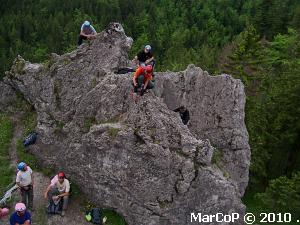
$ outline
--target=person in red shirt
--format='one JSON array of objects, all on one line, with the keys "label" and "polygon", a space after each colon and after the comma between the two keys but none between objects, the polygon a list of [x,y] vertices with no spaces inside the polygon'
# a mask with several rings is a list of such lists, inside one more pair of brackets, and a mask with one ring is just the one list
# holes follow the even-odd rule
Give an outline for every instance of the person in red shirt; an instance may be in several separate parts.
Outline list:
[{"label": "person in red shirt", "polygon": [[153,69],[152,65],[149,65],[145,67],[140,66],[138,68],[134,74],[133,79],[132,77],[134,87],[134,91],[135,93],[138,92],[138,88],[141,88],[141,95],[143,95],[146,89],[150,89],[154,88],[154,85],[152,81],[151,82],[153,75]]}]

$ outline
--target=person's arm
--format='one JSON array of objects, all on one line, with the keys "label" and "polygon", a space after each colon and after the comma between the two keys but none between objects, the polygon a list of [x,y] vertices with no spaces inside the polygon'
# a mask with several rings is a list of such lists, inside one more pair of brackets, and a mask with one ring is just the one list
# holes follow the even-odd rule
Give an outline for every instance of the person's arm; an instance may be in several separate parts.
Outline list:
[{"label": "person's arm", "polygon": [[145,61],[145,64],[147,64],[151,62],[153,59],[154,61],[154,56],[151,57],[151,58]]},{"label": "person's arm", "polygon": [[144,88],[143,88],[145,91],[149,82],[149,79],[147,79],[144,85]]},{"label": "person's arm", "polygon": [[94,27],[91,25],[91,27],[93,31],[92,35],[95,36],[97,35],[97,33]]},{"label": "person's arm", "polygon": [[175,112],[179,112],[180,111],[180,107],[173,110]]},{"label": "person's arm", "polygon": [[32,171],[31,176],[31,185],[34,185],[34,176]]},{"label": "person's arm", "polygon": [[80,35],[88,38],[89,35],[87,35],[82,31],[84,30],[81,30]]},{"label": "person's arm", "polygon": [[63,193],[56,196],[59,197],[69,196],[69,192],[65,192]]},{"label": "person's arm", "polygon": [[30,220],[26,220],[23,225],[30,225]]},{"label": "person's arm", "polygon": [[137,65],[138,65],[139,59],[138,61],[138,56],[136,55],[132,60],[133,63]]},{"label": "person's arm", "polygon": [[51,188],[51,183],[47,188],[44,194],[44,198],[47,199],[48,195],[48,191],[49,192]]},{"label": "person's arm", "polygon": [[138,68],[134,74],[133,78],[132,78],[134,86],[137,86],[137,83],[136,78],[140,75],[141,71],[141,68]]}]

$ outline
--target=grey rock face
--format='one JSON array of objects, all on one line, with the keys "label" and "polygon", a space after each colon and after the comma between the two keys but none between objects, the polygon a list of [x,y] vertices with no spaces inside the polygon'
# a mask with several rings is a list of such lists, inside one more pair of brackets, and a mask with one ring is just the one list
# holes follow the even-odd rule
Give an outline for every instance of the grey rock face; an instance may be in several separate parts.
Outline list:
[{"label": "grey rock face", "polygon": [[182,105],[186,106],[189,110],[191,119],[189,127],[190,131],[199,139],[209,139],[213,145],[220,151],[220,161],[218,164],[222,169],[238,187],[241,195],[242,196],[248,183],[248,175],[250,160],[250,148],[248,142],[248,133],[244,122],[245,112],[244,113],[245,101],[244,86],[240,80],[233,79],[231,76],[225,74],[218,76],[210,76],[206,71],[191,65],[185,71],[174,73],[158,73],[157,78],[157,85],[155,89],[156,95],[163,98],[170,109],[174,109]]},{"label": "grey rock face", "polygon": [[[133,40],[126,36],[120,24],[112,23],[106,30],[100,33],[96,39],[81,46],[72,52],[61,56],[53,54],[48,65],[32,64],[18,56],[11,70],[7,74],[6,83],[23,93],[25,98],[35,107],[38,117],[37,131],[40,135],[38,142],[31,150],[44,165],[66,171],[67,175],[79,185],[86,196],[100,206],[114,209],[123,216],[129,225],[172,225],[195,224],[191,219],[191,213],[215,214],[219,212],[226,214],[234,212],[244,215],[245,209],[239,198],[245,187],[244,183],[248,179],[249,149],[247,142],[247,133],[243,121],[244,94],[242,84],[228,76],[211,77],[204,74],[201,69],[191,66],[185,71],[176,73],[167,72],[157,74],[155,95],[151,93],[145,94],[136,104],[131,97],[131,74],[117,75],[112,72],[128,64],[127,52]],[[170,110],[183,103],[191,110],[191,128],[182,124],[179,115]],[[223,168],[219,168],[215,162],[214,149],[210,143],[210,139],[222,152],[221,160]],[[218,115],[223,118],[219,125],[214,122]],[[233,224],[244,224],[241,219]],[[230,178],[225,175],[224,168],[228,171]],[[243,152],[244,158],[235,152]],[[245,177],[238,178],[237,173]],[[214,221],[209,224],[220,224]],[[236,114],[230,116],[231,111]],[[234,168],[240,171],[235,173]],[[229,102],[223,104],[222,100]],[[232,141],[231,145],[225,145]]]},{"label": "grey rock face", "polygon": [[17,97],[15,92],[12,88],[12,87],[8,85],[3,82],[0,82],[0,111],[3,111],[8,107],[14,102],[16,101],[16,97]]}]

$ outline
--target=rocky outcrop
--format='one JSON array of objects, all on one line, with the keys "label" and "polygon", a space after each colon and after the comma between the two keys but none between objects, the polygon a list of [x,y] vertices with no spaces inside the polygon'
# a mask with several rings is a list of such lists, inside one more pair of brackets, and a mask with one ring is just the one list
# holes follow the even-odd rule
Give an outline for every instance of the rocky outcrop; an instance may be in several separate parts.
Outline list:
[{"label": "rocky outcrop", "polygon": [[[40,135],[38,142],[31,150],[43,164],[66,172],[81,188],[84,194],[101,207],[112,208],[123,216],[129,225],[137,224],[142,225],[172,225],[195,224],[191,219],[191,213],[215,214],[219,212],[224,214],[239,213],[241,218],[245,210],[240,198],[244,191],[248,179],[249,149],[247,142],[247,133],[244,123],[244,101],[243,84],[227,75],[211,77],[199,68],[190,65],[186,71],[175,73],[157,73],[155,92],[146,94],[136,104],[130,96],[131,84],[131,74],[119,75],[112,72],[128,64],[127,50],[131,47],[132,39],[126,36],[121,24],[113,23],[94,40],[81,46],[72,52],[61,56],[53,54],[49,62],[42,64],[32,64],[19,57],[15,61],[4,82],[22,93],[27,100],[34,106],[38,116],[37,130]],[[186,105],[191,111],[191,127],[183,125],[178,115],[170,110],[182,104]],[[244,224],[241,219],[233,224]],[[216,221],[209,224],[218,224]]]},{"label": "rocky outcrop", "polygon": [[244,115],[245,99],[244,86],[240,80],[234,79],[230,76],[225,74],[218,76],[211,76],[205,71],[191,65],[185,71],[174,73],[158,73],[155,91],[156,95],[164,99],[164,101],[170,109],[174,109],[181,105],[186,106],[189,110],[191,118],[189,129],[198,139],[209,139],[218,152],[218,165],[227,176],[238,186],[241,197],[242,196],[248,183],[248,175],[250,160],[250,150],[248,142],[248,135],[244,121]]}]

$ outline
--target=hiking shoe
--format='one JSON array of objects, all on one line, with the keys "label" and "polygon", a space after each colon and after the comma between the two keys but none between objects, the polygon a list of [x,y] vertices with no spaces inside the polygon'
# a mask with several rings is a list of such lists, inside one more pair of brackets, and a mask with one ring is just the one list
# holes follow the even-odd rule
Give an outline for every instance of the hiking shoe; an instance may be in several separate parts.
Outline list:
[{"label": "hiking shoe", "polygon": [[65,217],[65,213],[64,209],[61,213],[62,218],[64,215]]}]

